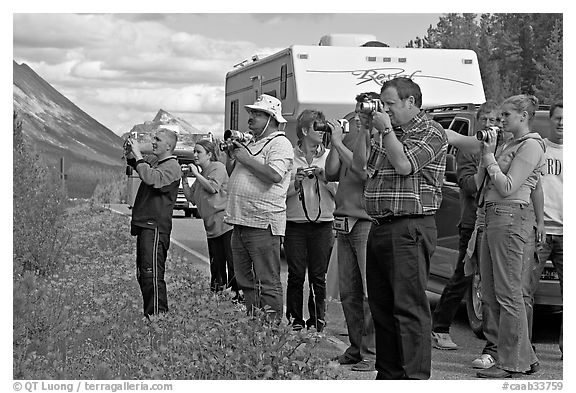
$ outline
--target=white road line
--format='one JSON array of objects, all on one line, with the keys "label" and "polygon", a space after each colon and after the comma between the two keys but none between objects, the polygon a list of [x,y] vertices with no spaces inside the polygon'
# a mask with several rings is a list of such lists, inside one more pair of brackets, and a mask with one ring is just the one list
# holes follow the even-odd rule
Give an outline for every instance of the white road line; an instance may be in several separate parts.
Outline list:
[{"label": "white road line", "polygon": [[193,255],[199,259],[203,262],[209,265],[210,261],[209,258],[198,252],[185,246],[185,245],[171,237],[171,243],[173,243]]}]

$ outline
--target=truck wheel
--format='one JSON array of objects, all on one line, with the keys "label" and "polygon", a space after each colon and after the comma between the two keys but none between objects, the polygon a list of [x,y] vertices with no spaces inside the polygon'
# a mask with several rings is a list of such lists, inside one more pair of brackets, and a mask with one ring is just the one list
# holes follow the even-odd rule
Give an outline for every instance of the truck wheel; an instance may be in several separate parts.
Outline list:
[{"label": "truck wheel", "polygon": [[481,279],[479,273],[475,273],[469,289],[466,296],[466,309],[470,327],[478,338],[484,339],[484,335],[482,327],[482,310]]},{"label": "truck wheel", "polygon": [[188,218],[192,216],[192,209],[184,209],[184,216]]}]

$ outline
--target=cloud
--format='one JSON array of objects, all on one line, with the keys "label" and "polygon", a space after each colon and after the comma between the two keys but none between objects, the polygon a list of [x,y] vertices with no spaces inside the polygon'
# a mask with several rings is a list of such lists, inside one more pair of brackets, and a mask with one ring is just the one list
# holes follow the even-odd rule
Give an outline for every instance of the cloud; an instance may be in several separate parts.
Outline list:
[{"label": "cloud", "polygon": [[300,21],[303,19],[322,20],[326,20],[332,18],[333,14],[318,14],[312,13],[308,14],[304,13],[284,13],[280,14],[270,13],[255,13],[250,15],[260,23],[276,24],[285,23],[293,23],[296,21]]},{"label": "cloud", "polygon": [[221,128],[223,123],[225,74],[236,64],[256,53],[273,53],[276,48],[259,48],[255,43],[239,40],[224,40],[172,29],[164,15],[140,14],[14,14],[14,59],[18,62],[25,62],[41,76],[85,111],[116,132],[124,132],[133,125],[151,119],[160,108],[170,112],[192,117],[208,128]]},{"label": "cloud", "polygon": [[[33,17],[24,13],[14,16],[15,59],[26,59],[30,66],[40,71],[50,68],[70,71],[70,75],[57,77],[57,81],[65,81],[69,86],[73,83],[92,85],[96,80],[106,84],[110,81],[121,79],[127,83],[142,82],[177,84],[204,83],[223,83],[224,75],[237,63],[260,51],[255,44],[244,41],[227,41],[214,39],[196,34],[174,31],[155,21],[162,18],[138,19],[138,22],[108,14],[87,15],[63,14],[52,14]],[[57,67],[69,63],[76,63],[73,67]],[[71,34],[71,30],[78,33]]]}]

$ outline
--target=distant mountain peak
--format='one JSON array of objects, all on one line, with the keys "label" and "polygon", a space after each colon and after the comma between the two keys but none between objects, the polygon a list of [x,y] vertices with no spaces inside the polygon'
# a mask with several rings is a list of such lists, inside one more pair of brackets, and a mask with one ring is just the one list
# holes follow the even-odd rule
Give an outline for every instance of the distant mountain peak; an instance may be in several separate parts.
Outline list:
[{"label": "distant mountain peak", "polygon": [[166,128],[175,132],[179,135],[189,135],[204,134],[202,131],[193,126],[185,120],[173,115],[164,109],[160,109],[157,113],[152,121],[146,121],[143,123],[134,125],[130,132],[136,132],[140,134],[150,134],[161,128]]},{"label": "distant mountain peak", "polygon": [[178,118],[167,111],[163,109],[160,109],[157,113],[153,120],[153,122],[162,122],[167,123],[175,120],[179,120],[183,122],[187,123],[185,120]]}]

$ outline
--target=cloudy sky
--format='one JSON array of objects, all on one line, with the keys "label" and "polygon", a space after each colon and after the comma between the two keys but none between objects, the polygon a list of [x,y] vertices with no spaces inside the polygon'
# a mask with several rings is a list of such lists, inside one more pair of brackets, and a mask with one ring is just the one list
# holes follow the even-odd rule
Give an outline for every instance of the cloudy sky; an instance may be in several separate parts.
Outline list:
[{"label": "cloudy sky", "polygon": [[329,14],[281,13],[256,14],[236,13],[141,13],[137,14],[115,13],[88,14],[19,12],[13,14],[13,58],[19,64],[26,63],[53,86],[91,116],[118,134],[126,132],[134,125],[152,119],[160,108],[186,120],[197,128],[217,134],[223,133],[224,93],[225,75],[234,65],[257,54],[270,54],[294,44],[316,45],[322,36],[329,33],[353,33],[370,34],[392,46],[403,47],[411,39],[424,36],[430,24],[435,26],[442,14],[423,13],[419,14],[399,13],[360,14],[346,13]]}]

